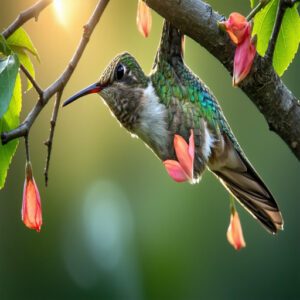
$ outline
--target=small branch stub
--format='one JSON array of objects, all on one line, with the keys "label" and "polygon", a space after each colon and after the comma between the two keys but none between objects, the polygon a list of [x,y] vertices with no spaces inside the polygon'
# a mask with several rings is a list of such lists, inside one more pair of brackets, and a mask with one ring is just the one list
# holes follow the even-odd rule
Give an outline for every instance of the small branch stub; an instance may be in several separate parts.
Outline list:
[{"label": "small branch stub", "polygon": [[23,65],[22,66],[22,63],[20,67],[23,72],[29,80],[33,86],[40,97],[41,99],[43,96],[43,91],[35,80]]}]

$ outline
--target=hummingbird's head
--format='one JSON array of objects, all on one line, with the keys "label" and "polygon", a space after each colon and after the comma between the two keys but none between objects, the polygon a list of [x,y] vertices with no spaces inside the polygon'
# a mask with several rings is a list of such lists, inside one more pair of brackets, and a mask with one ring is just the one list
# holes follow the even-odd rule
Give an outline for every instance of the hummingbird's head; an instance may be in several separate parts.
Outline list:
[{"label": "hummingbird's head", "polygon": [[64,102],[63,106],[65,106],[87,94],[98,93],[104,100],[112,112],[116,117],[129,131],[137,121],[140,104],[143,92],[147,87],[149,82],[149,78],[145,74],[133,56],[128,53],[124,53],[115,57],[107,67],[101,76],[98,82],[95,83],[82,90]]}]

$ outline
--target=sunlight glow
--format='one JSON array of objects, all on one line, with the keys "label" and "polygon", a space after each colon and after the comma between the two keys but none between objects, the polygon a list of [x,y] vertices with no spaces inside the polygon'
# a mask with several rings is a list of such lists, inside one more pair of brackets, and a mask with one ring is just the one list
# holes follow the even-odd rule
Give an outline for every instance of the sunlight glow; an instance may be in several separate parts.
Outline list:
[{"label": "sunlight glow", "polygon": [[53,9],[56,19],[59,23],[63,27],[68,30],[74,29],[74,24],[85,22],[89,16],[93,7],[93,1],[71,0],[53,0]]},{"label": "sunlight glow", "polygon": [[66,19],[65,14],[67,10],[66,9],[65,4],[63,0],[54,0],[54,5],[55,11],[57,15],[59,22],[64,26],[66,26]]}]

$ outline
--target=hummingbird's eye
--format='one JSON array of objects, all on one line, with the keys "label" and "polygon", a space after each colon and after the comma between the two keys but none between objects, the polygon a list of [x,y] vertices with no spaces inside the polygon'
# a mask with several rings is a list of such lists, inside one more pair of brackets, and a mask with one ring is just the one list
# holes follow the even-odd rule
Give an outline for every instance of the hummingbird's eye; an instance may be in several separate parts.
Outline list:
[{"label": "hummingbird's eye", "polygon": [[119,64],[116,68],[115,72],[115,76],[117,80],[121,80],[123,78],[125,71],[125,69],[123,65],[121,64]]}]

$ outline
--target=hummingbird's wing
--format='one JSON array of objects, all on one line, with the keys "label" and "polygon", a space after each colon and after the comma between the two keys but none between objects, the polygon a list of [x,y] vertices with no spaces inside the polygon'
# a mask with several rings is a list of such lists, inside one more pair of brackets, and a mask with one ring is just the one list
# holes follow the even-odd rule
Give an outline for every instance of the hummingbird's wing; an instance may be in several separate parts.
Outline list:
[{"label": "hummingbird's wing", "polygon": [[[182,54],[182,35],[179,30],[172,26],[169,22],[165,22],[160,45],[155,61],[152,79],[154,83],[161,100],[166,106],[171,114],[174,109],[182,111],[183,119],[179,119],[192,128],[206,124],[215,139],[212,149],[212,153],[209,159],[208,165],[211,171],[216,175],[231,194],[256,218],[262,223],[266,229],[273,233],[283,228],[283,222],[281,214],[277,205],[271,193],[250,163],[239,145],[216,99],[212,93],[200,79],[184,64]],[[199,123],[199,119],[206,121]]]},{"label": "hummingbird's wing", "polygon": [[155,69],[157,65],[160,60],[167,61],[171,65],[177,64],[179,63],[183,64],[184,49],[183,51],[184,43],[184,35],[178,29],[171,25],[171,23],[165,20],[162,33],[160,44],[154,61],[153,69]]}]

